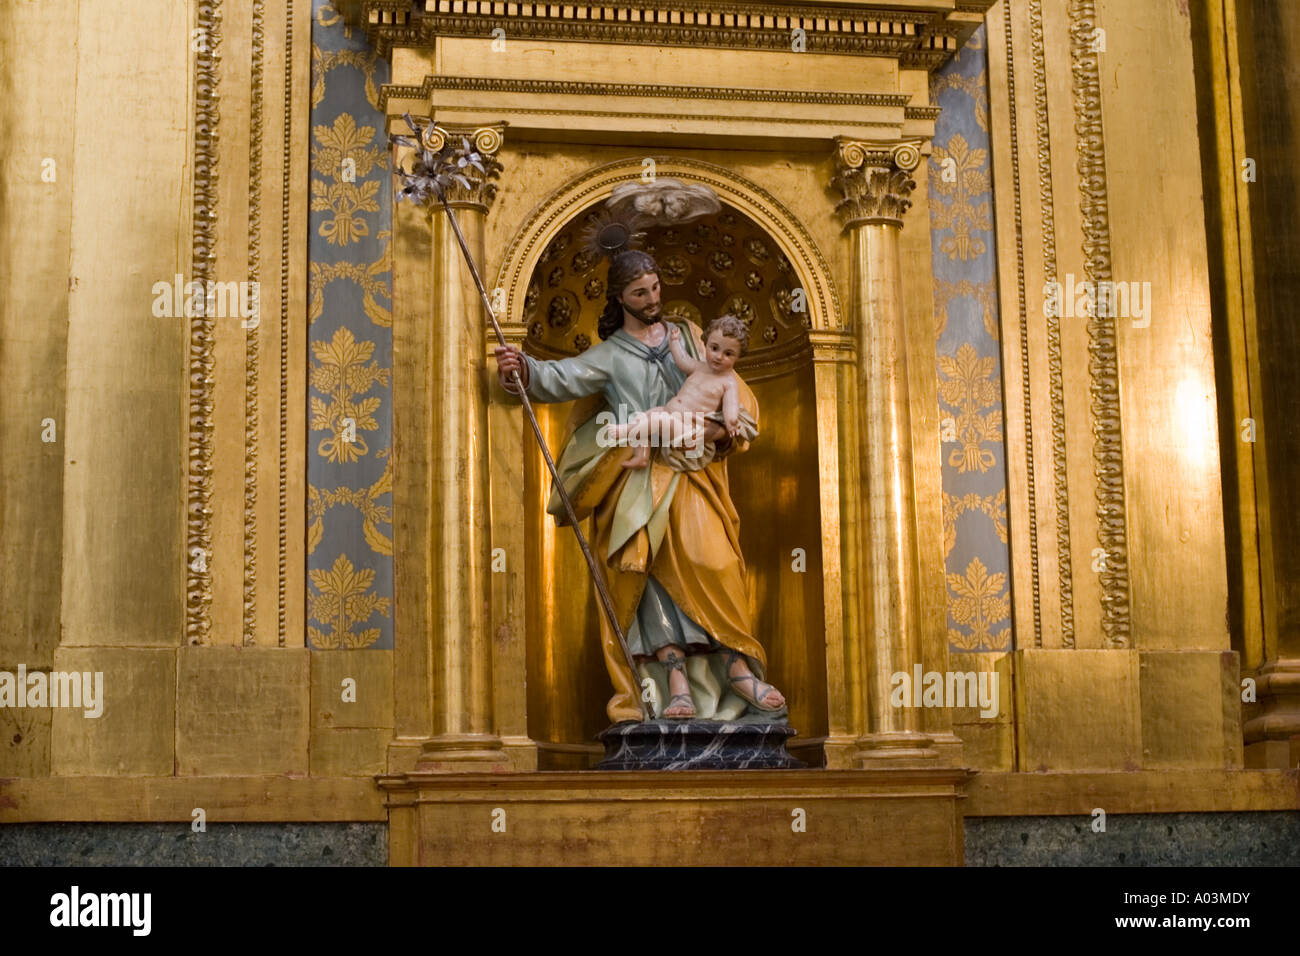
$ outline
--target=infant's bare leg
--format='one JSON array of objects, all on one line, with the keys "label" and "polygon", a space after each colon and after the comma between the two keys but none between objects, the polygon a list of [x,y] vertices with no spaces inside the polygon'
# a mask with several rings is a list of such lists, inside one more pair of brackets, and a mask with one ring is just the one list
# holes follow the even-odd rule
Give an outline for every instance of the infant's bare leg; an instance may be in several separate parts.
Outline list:
[{"label": "infant's bare leg", "polygon": [[611,426],[612,438],[619,444],[629,444],[633,449],[633,456],[622,464],[626,468],[643,468],[648,466],[650,453],[649,440],[649,413],[637,413],[627,422],[617,426]]},{"label": "infant's bare leg", "polygon": [[646,413],[648,433],[653,443],[665,446],[678,446],[693,429],[695,416],[692,412],[670,411],[663,407],[652,409]]},{"label": "infant's bare leg", "polygon": [[626,468],[643,468],[649,464],[650,451],[651,447],[669,447],[678,445],[689,425],[680,413],[667,411],[664,407],[656,407],[635,417],[627,430],[628,442],[636,449],[633,457],[623,464]]},{"label": "infant's bare leg", "polygon": [[642,423],[647,413],[638,412],[625,422],[605,425],[600,433],[598,439],[602,446],[611,446],[634,443],[639,435],[645,434],[645,427]]}]

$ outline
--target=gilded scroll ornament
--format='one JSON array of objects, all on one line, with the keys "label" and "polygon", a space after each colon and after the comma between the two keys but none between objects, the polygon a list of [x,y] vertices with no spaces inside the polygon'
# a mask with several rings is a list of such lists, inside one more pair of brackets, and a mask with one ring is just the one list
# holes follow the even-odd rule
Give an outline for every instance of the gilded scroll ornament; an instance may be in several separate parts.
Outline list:
[{"label": "gilded scroll ornament", "polygon": [[[256,634],[257,474],[260,413],[258,400],[260,357],[258,328],[260,324],[260,297],[256,323],[247,328],[246,347],[244,466],[244,522],[242,604],[243,645],[248,646],[256,644]],[[248,242],[248,279],[252,288],[259,288],[261,272],[262,137],[264,93],[264,0],[254,0],[252,10],[252,35],[250,95],[249,195]]]},{"label": "gilded scroll ornament", "polygon": [[[213,549],[212,526],[212,500],[215,320],[203,309],[203,314],[191,316],[189,333],[188,454],[186,542],[186,644],[207,644],[211,631],[212,580],[210,566]],[[216,258],[219,98],[219,54],[221,38],[221,0],[201,0],[198,6],[197,28],[206,41],[196,53],[192,212],[193,216],[191,277],[206,288],[212,280],[212,264]]]},{"label": "gilded scroll ornament", "polygon": [[[1058,577],[1061,605],[1061,638],[1063,647],[1075,647],[1073,595],[1073,580],[1065,419],[1063,363],[1059,316],[1045,308],[1051,415],[1053,470],[1055,488]],[[1041,0],[1030,0],[1030,29],[1035,111],[1035,130],[1037,146],[1037,163],[1045,284],[1056,283],[1058,277],[1051,152]]]},{"label": "gilded scroll ornament", "polygon": [[[1091,410],[1095,440],[1093,446],[1099,541],[1106,554],[1099,573],[1102,593],[1102,629],[1108,646],[1118,648],[1130,647],[1130,592],[1118,379],[1119,375],[1115,319],[1106,309],[1093,309],[1088,321]],[[1108,192],[1099,69],[1095,43],[1097,18],[1094,0],[1069,0],[1070,38],[1081,214],[1083,222],[1083,246],[1086,277],[1094,283],[1113,280],[1108,210]]]}]

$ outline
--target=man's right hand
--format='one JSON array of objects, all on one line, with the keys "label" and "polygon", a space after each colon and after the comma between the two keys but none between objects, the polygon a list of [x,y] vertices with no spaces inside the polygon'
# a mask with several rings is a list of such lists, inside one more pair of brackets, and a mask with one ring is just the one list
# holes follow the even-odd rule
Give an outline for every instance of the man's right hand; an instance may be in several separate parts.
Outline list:
[{"label": "man's right hand", "polygon": [[498,367],[498,377],[503,388],[508,392],[513,394],[518,391],[513,387],[511,373],[517,370],[525,390],[528,386],[529,380],[528,367],[519,349],[511,346],[496,346],[494,352]]}]

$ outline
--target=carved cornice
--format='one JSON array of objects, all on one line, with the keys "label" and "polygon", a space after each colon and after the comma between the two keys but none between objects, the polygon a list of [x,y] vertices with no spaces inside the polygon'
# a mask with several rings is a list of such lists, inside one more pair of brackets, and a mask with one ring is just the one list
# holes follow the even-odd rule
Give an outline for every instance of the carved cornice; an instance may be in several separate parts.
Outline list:
[{"label": "carved cornice", "polygon": [[911,175],[919,164],[921,156],[920,145],[916,140],[897,143],[872,143],[850,140],[841,137],[836,140],[836,172],[832,179],[832,186],[841,192],[843,197],[834,208],[845,229],[867,223],[902,224],[902,217],[911,204],[909,197],[916,184]]},{"label": "carved cornice", "polygon": [[928,115],[932,109],[936,117],[939,109],[930,107],[907,107],[911,95],[828,91],[815,91],[600,82],[564,81],[532,79],[504,79],[464,76],[443,76],[427,75],[420,86],[387,84],[380,89],[379,110],[386,110],[390,98],[427,100],[434,91],[442,90],[549,95],[555,94],[594,97],[642,97],[795,103],[819,105],[905,108],[905,118],[934,118]]},{"label": "carved cornice", "polygon": [[492,180],[498,178],[503,167],[496,156],[502,144],[505,124],[476,125],[432,124],[423,126],[421,137],[424,146],[436,153],[450,146],[452,158],[459,159],[465,152],[462,142],[467,140],[482,158],[485,174],[480,177],[477,173],[466,171],[471,184],[469,189],[454,184],[447,189],[448,204],[453,207],[475,208],[486,214],[495,198],[497,186]]},{"label": "carved cornice", "polygon": [[937,106],[907,106],[904,110],[905,119],[910,120],[921,120],[934,121],[938,119],[942,112],[942,108]]},{"label": "carved cornice", "polygon": [[852,363],[856,358],[856,339],[851,329],[814,329],[806,331],[807,337],[812,353],[812,362],[817,363]]},{"label": "carved cornice", "polygon": [[896,57],[904,67],[933,70],[948,61],[974,29],[994,0],[967,0],[956,9],[917,9],[923,4],[904,4],[896,0],[878,0],[873,4],[840,3],[817,6],[798,3],[743,4],[721,0],[643,0],[637,3],[598,4],[594,3],[559,4],[478,0],[340,0],[339,9],[353,14],[372,45],[386,57],[393,47],[432,47],[435,38],[452,36],[489,37],[498,28],[509,38],[685,47],[792,51],[798,29],[800,48],[808,52]]}]

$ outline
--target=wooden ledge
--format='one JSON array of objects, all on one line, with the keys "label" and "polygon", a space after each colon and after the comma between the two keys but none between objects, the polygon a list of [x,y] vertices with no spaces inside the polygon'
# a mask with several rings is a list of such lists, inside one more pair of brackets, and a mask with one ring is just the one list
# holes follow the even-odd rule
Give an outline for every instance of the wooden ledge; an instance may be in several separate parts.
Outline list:
[{"label": "wooden ledge", "polygon": [[960,797],[962,788],[974,775],[963,768],[938,767],[858,770],[755,770],[733,771],[702,770],[680,771],[544,771],[525,773],[407,773],[376,777],[379,787],[390,794],[390,802],[410,802],[398,794],[418,792],[424,801],[491,799],[562,800],[579,798],[671,800],[732,799],[751,797],[838,797],[864,794],[902,796],[910,793],[930,795],[937,791],[955,792]]},{"label": "wooden ledge", "polygon": [[1099,806],[1108,813],[1148,813],[1300,810],[1300,770],[1189,770],[1163,771],[1027,773],[979,773],[970,782],[962,811],[965,816],[1021,816],[1086,815]]},{"label": "wooden ledge", "polygon": [[371,777],[301,777],[277,776],[219,777],[132,777],[72,776],[0,779],[0,823],[39,822],[191,822],[194,808],[205,809],[207,823],[244,822],[384,822],[388,819],[382,796]]}]

